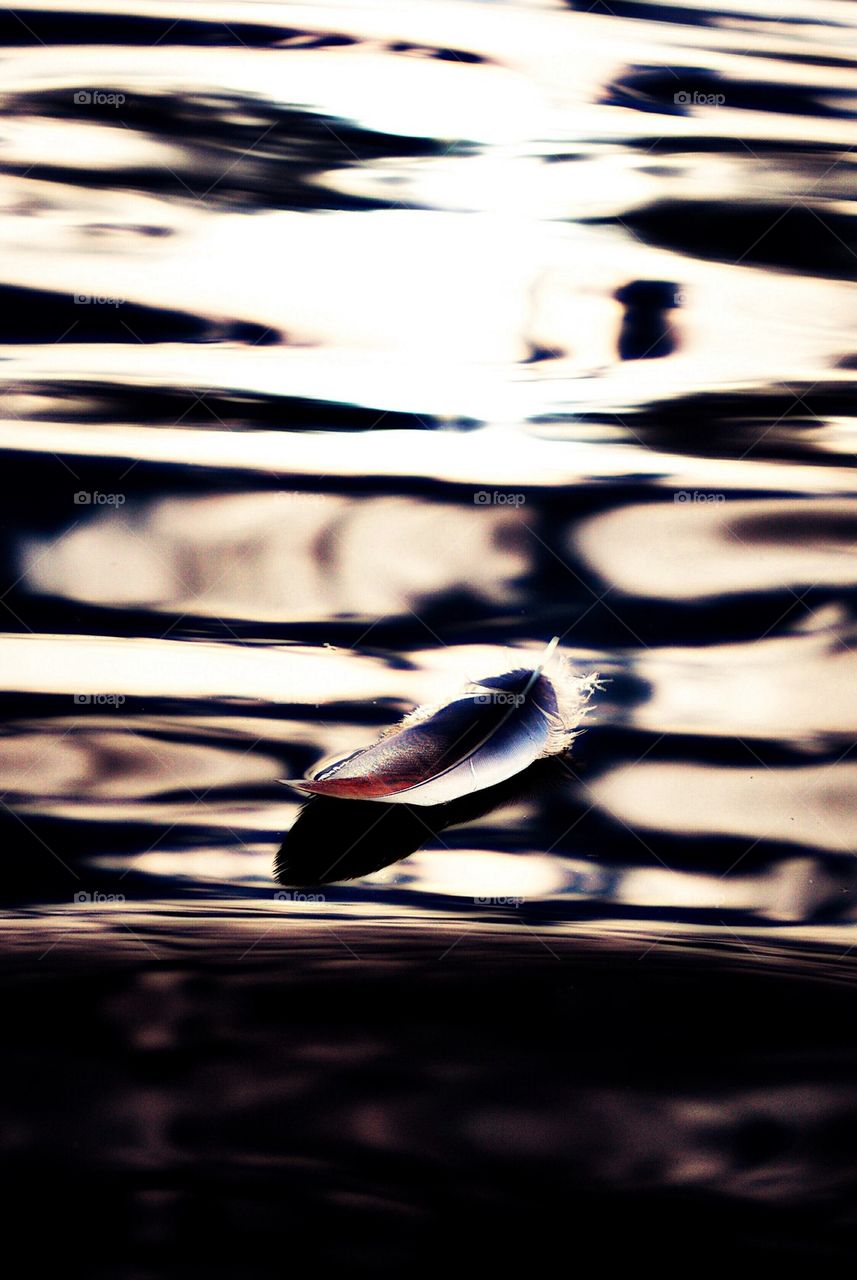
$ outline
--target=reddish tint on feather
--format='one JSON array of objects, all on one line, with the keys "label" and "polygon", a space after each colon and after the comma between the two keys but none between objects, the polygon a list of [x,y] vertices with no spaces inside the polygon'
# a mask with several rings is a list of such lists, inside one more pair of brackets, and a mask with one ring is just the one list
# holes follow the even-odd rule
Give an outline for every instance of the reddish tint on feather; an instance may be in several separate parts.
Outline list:
[{"label": "reddish tint on feather", "polygon": [[[336,778],[320,781],[302,781],[291,784],[303,790],[315,794],[332,796],[341,798],[362,799],[382,798],[391,794],[391,788],[389,782],[379,777],[353,777],[340,779]],[[406,784],[396,790],[405,790],[408,784]]]}]

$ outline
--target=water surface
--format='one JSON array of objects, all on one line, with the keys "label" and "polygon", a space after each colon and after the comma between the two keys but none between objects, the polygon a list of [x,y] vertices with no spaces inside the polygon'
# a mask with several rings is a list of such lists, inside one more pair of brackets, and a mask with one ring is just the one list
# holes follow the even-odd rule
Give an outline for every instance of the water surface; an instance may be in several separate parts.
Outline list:
[{"label": "water surface", "polygon": [[[283,1229],[306,1228],[306,1258],[401,1263],[408,1235],[464,1220],[502,1255],[496,1224],[515,1204],[521,1231],[543,1240],[565,1213],[653,1250],[686,1226],[762,1257],[846,1258],[854,1247],[855,727],[857,236],[854,218],[857,7],[849,3],[507,3],[307,4],[40,0],[0,14],[3,66],[0,205],[3,515],[0,596],[0,813],[4,858],[4,990],[13,1026],[5,1178],[24,1199],[49,1176],[71,1231],[95,1201],[112,1274],[130,1275],[133,1255],[164,1275],[190,1240],[209,1273],[268,1274],[265,1250]],[[415,704],[441,700],[468,679],[530,660],[554,634],[577,670],[608,679],[574,755],[457,822],[367,833],[345,881],[283,886],[273,868],[301,802],[281,781],[363,746]],[[317,837],[320,873],[350,844],[337,813]]]}]

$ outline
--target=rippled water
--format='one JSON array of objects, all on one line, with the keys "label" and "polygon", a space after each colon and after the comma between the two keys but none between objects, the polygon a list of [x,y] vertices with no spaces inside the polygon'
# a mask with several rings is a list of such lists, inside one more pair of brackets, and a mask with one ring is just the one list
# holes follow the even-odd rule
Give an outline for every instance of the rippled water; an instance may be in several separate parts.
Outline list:
[{"label": "rippled water", "polygon": [[[854,1066],[857,507],[855,500],[857,5],[842,2],[626,3],[213,3],[43,0],[0,13],[3,66],[0,201],[3,515],[0,596],[0,818],[4,858],[4,991],[15,1033],[7,1071],[16,1109],[2,1158],[16,1196],[55,1182],[68,1232],[99,1198],[112,1274],[167,1274],[177,1245],[193,1242],[208,1273],[264,1275],[281,1229],[306,1231],[293,1256],[401,1264],[413,1230],[428,1248],[441,1224],[464,1220],[505,1254],[492,1214],[514,1212],[519,1230],[550,1236],[560,1218],[655,1251],[684,1226],[755,1256],[846,1257],[857,1240]],[[469,811],[367,830],[362,812],[315,810],[319,877],[341,855],[349,880],[281,885],[273,868],[302,803],[281,781],[364,745],[409,709],[538,653],[553,634],[578,670],[608,679],[572,760],[537,769]]]}]

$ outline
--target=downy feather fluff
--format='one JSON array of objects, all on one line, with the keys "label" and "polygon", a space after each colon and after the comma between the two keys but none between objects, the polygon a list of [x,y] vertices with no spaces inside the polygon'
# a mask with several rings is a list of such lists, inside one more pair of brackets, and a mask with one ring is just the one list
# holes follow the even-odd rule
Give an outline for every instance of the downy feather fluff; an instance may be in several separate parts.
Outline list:
[{"label": "downy feather fluff", "polygon": [[559,642],[554,638],[537,667],[522,668],[473,682],[465,693],[440,707],[420,707],[383,735],[378,742],[324,768],[311,780],[295,781],[291,784],[306,792],[335,797],[425,806],[442,804],[509,779],[536,760],[565,751],[579,731],[579,725],[593,691],[598,687],[598,676],[574,677],[564,659],[554,659],[549,672],[545,670]]}]

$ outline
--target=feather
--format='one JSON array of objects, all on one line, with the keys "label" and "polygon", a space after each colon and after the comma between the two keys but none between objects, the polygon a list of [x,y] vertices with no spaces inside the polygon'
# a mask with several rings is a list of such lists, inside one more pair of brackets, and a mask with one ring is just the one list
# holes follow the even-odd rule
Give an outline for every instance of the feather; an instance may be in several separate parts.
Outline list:
[{"label": "feather", "polygon": [[597,676],[574,677],[559,660],[550,674],[545,669],[559,642],[554,638],[537,667],[519,669],[481,679],[460,696],[438,708],[419,708],[377,742],[321,770],[315,778],[290,783],[308,793],[341,798],[423,806],[442,804],[505,781],[538,759],[564,751],[571,745],[591,694],[598,687]]}]

